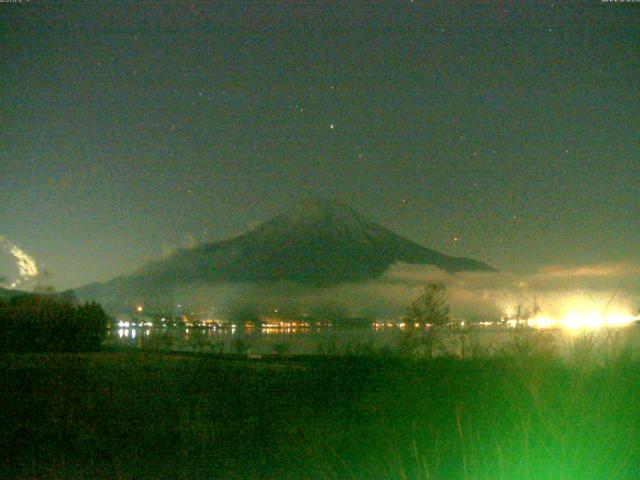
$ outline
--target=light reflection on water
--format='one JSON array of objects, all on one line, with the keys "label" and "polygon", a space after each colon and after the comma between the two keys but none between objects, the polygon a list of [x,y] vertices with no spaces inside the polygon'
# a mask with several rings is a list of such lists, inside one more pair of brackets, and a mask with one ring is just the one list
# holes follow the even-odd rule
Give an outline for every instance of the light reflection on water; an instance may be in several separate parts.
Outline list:
[{"label": "light reflection on water", "polygon": [[[105,344],[113,345],[143,347],[160,350],[195,351],[226,353],[246,352],[257,354],[270,354],[279,351],[289,354],[346,353],[354,353],[366,351],[374,351],[397,345],[402,332],[400,328],[360,327],[255,328],[238,327],[232,328],[131,327],[110,330]],[[555,330],[545,330],[546,334],[550,335],[561,352],[571,347],[580,336],[590,336],[598,342],[614,339],[621,345],[629,345],[640,350],[640,325],[634,324],[623,328],[579,331]],[[471,331],[447,335],[446,340],[451,352],[459,354],[462,342],[468,345],[474,342],[485,347],[496,348],[513,339],[515,331],[509,328],[484,328],[480,327]]]}]

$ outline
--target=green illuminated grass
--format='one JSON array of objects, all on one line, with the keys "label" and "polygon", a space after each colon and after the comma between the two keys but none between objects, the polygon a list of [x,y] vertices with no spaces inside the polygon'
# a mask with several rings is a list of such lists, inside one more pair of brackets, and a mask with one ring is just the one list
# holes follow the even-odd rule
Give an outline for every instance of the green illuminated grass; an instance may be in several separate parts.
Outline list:
[{"label": "green illuminated grass", "polygon": [[574,355],[562,360],[543,342],[522,337],[490,357],[469,359],[441,358],[418,362],[400,358],[371,355],[247,361],[203,355],[164,355],[157,353],[114,353],[71,355],[2,355],[0,417],[2,469],[6,478],[155,478],[466,479],[633,479],[640,470],[640,364],[630,351],[602,354],[602,349],[588,339],[576,345]]}]

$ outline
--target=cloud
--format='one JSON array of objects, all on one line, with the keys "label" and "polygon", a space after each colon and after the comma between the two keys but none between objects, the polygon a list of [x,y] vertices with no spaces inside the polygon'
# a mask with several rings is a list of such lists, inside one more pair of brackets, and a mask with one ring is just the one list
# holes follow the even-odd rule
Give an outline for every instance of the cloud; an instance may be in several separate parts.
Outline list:
[{"label": "cloud", "polygon": [[619,263],[610,263],[606,264],[578,266],[574,265],[551,265],[543,267],[539,270],[538,275],[547,277],[566,278],[584,278],[582,279],[609,277],[617,277],[615,278],[640,276],[640,265],[636,265],[628,263],[621,262]]},{"label": "cloud", "polygon": [[160,247],[161,251],[159,257],[154,256],[147,258],[145,263],[161,260],[168,258],[180,250],[187,249],[192,249],[199,245],[199,244],[196,238],[191,232],[187,232],[182,240],[178,245],[168,242],[162,242]]},{"label": "cloud", "polygon": [[530,274],[520,274],[493,272],[464,272],[456,274],[450,274],[431,267],[397,264],[391,267],[379,280],[408,285],[418,285],[428,280],[443,282],[450,292],[452,311],[459,316],[472,316],[495,314],[513,309],[518,305],[530,309],[536,304],[550,315],[565,315],[568,310],[583,309],[592,309],[601,310],[605,308],[632,311],[638,307],[634,304],[640,302],[640,266],[632,263],[605,263],[585,265],[553,265],[545,266]]},{"label": "cloud", "polygon": [[441,282],[446,284],[453,317],[472,320],[495,319],[520,305],[530,311],[536,303],[547,315],[564,315],[577,309],[601,310],[607,308],[630,313],[636,313],[640,299],[640,266],[628,263],[573,266],[561,265],[546,266],[533,273],[524,275],[500,272],[466,272],[451,274],[430,266],[411,265],[398,263],[393,265],[381,276],[374,280],[317,288],[287,282],[265,285],[238,284],[211,286],[189,286],[178,293],[178,297],[203,309],[213,308],[214,312],[237,312],[241,314],[252,311],[262,312],[277,309],[282,313],[345,316],[364,316],[374,318],[389,318],[401,316],[407,307],[420,293],[427,281]]},{"label": "cloud", "polygon": [[0,234],[0,248],[13,257],[18,270],[19,278],[10,283],[10,288],[15,288],[21,284],[36,279],[39,274],[35,259],[29,255],[14,243]]},{"label": "cloud", "polygon": [[186,249],[191,249],[195,248],[198,244],[198,243],[194,235],[190,232],[188,232],[185,237],[182,243],[181,248]]},{"label": "cloud", "polygon": [[259,220],[252,220],[254,221],[250,221],[247,226],[247,231],[250,232],[254,231],[259,227],[264,224],[264,222]]}]

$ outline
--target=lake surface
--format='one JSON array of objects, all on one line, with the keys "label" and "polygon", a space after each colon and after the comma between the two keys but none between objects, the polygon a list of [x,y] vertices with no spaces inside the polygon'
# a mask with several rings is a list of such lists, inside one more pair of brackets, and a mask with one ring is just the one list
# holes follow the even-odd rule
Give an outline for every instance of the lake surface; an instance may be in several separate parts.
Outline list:
[{"label": "lake surface", "polygon": [[[224,328],[140,327],[110,329],[105,344],[115,346],[123,346],[178,351],[206,351],[220,353],[248,352],[251,356],[277,353],[298,354],[362,354],[388,349],[399,349],[407,332],[397,327],[321,327],[277,329],[233,327]],[[540,331],[498,327],[477,327],[468,331],[448,333],[441,336],[448,352],[461,356],[464,348],[465,356],[475,351],[494,351],[527,334],[544,333],[544,337],[535,336],[539,348],[546,348],[552,343],[560,353],[570,352],[579,342],[590,343],[598,349],[630,347],[640,351],[640,325],[636,323],[625,327],[606,329],[582,329],[576,330],[554,329]]]}]

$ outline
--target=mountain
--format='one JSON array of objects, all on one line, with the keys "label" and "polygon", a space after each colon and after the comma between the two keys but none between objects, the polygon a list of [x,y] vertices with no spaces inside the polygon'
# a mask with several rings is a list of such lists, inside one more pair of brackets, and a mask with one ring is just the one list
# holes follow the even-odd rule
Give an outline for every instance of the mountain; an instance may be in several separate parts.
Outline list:
[{"label": "mountain", "polygon": [[67,301],[75,301],[74,293],[72,290],[68,290],[60,292],[55,292],[52,290],[46,290],[28,291],[13,289],[8,289],[0,287],[0,299],[9,299],[14,297],[31,296],[45,297],[56,298]]},{"label": "mountain", "polygon": [[13,290],[2,288],[0,286],[0,299],[9,298],[16,295],[16,294]]},{"label": "mountain", "polygon": [[75,291],[80,298],[100,300],[109,297],[160,296],[179,286],[194,284],[246,283],[269,283],[284,281],[313,286],[324,286],[376,278],[396,262],[432,265],[449,272],[472,271],[494,271],[486,264],[473,259],[447,256],[408,240],[368,220],[348,206],[329,200],[313,200],[304,203],[243,234],[225,241],[199,245],[194,248],[178,250],[167,258],[149,263],[131,275],[119,277],[105,284],[92,284]]},{"label": "mountain", "polygon": [[29,293],[19,290],[1,288],[0,286],[0,299],[6,299],[18,296],[29,295]]}]

